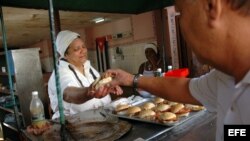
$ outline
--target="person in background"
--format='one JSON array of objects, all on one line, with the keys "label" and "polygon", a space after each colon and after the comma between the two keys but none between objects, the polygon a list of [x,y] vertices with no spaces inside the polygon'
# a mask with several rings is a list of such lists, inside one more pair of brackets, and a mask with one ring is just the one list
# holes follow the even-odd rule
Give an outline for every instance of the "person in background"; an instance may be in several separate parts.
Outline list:
[{"label": "person in background", "polygon": [[110,70],[106,72],[115,76],[110,85],[119,85],[132,86],[135,88],[141,88],[148,91],[152,94],[174,101],[193,104],[201,104],[205,106],[208,111],[217,113],[216,137],[216,141],[224,141],[224,125],[241,124],[246,124],[250,125],[250,105],[249,101],[250,97],[250,62],[248,61],[250,57],[250,39],[249,41],[250,33],[250,0],[176,0],[176,10],[180,13],[179,22],[181,31],[188,45],[193,51],[199,60],[201,62],[210,65],[215,68],[208,73],[198,78],[175,78],[171,77],[167,78],[151,77],[130,74],[122,70]]},{"label": "person in background", "polygon": [[161,68],[161,60],[159,56],[156,51],[157,49],[155,44],[153,43],[150,43],[146,44],[144,48],[145,52],[145,56],[147,60],[148,61],[143,62],[140,66],[138,72],[140,74],[142,74],[148,76],[152,76],[154,75],[154,71],[158,70],[157,69],[157,68]]},{"label": "person in background", "polygon": [[[91,85],[96,78],[100,77],[99,73],[92,67],[88,58],[87,49],[85,44],[83,40],[81,39],[79,34],[71,31],[66,30],[58,33],[56,40],[57,50],[60,55],[59,63],[59,67],[58,69],[60,78],[62,97],[63,95],[63,105],[64,113],[66,116],[75,114],[79,112],[100,107],[105,105],[111,102],[110,95],[107,93],[111,92],[115,94],[121,94],[122,90],[118,87],[108,88],[104,87],[100,87],[100,88],[96,90]],[[59,113],[57,95],[55,80],[55,73],[53,72],[49,80],[48,85],[48,92],[50,100],[51,107],[54,113],[52,119],[59,118]]]},{"label": "person in background", "polygon": [[[146,43],[144,47],[145,55],[146,58],[148,60],[144,62],[140,65],[138,72],[138,73],[143,75],[146,76],[154,76],[154,72],[159,68],[161,68],[161,60],[158,54],[157,53],[157,48],[155,44],[153,43],[148,43],[147,44]],[[154,97],[149,92],[145,91],[142,89],[137,89],[137,92],[143,97]]]}]

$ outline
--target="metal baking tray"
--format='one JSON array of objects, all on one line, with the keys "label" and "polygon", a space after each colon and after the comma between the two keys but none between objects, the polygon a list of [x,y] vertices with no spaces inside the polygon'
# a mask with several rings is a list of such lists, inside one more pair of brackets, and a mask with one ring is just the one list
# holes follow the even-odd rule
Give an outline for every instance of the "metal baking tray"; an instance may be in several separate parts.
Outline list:
[{"label": "metal baking tray", "polygon": [[[200,111],[194,111],[196,112],[191,111],[188,116],[184,117],[179,117],[177,121],[169,123],[163,123],[155,121],[147,120],[136,117],[135,116],[131,117],[127,116],[128,115],[115,114],[114,111],[108,111],[109,114],[113,116],[115,116],[121,118],[132,120],[143,122],[154,124],[162,125],[167,126],[175,126],[180,124],[188,120],[197,116],[198,116],[203,113],[205,109]],[[147,102],[152,102],[154,98],[146,98],[148,99],[144,99],[138,102],[132,103],[130,104],[133,106],[140,106]]]}]

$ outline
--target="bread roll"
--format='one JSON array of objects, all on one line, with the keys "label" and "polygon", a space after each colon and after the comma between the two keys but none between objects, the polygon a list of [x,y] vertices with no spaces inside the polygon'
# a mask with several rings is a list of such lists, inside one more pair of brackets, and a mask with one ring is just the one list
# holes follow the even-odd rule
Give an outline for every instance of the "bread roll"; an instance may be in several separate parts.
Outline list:
[{"label": "bread roll", "polygon": [[130,116],[134,116],[140,112],[141,110],[141,108],[137,106],[131,106],[133,107],[129,107],[127,111],[127,115]]},{"label": "bread roll", "polygon": [[176,114],[169,112],[163,112],[165,113],[161,113],[159,116],[159,120],[164,123],[171,123],[177,120],[177,118]]},{"label": "bread roll", "polygon": [[170,110],[171,106],[166,104],[159,104],[158,106],[153,109],[157,112],[165,112],[169,110]]},{"label": "bread roll", "polygon": [[147,109],[149,110],[144,110],[140,112],[138,116],[140,117],[138,118],[149,120],[155,120],[156,116],[156,114],[153,110]]},{"label": "bread roll", "polygon": [[159,97],[156,97],[154,100],[155,105],[156,104],[159,104],[164,102],[164,99]]},{"label": "bread roll", "polygon": [[142,105],[142,109],[148,110],[154,108],[155,106],[155,104],[151,102],[147,102]]},{"label": "bread roll", "polygon": [[93,83],[94,88],[97,89],[98,89],[102,86],[112,81],[112,77],[108,77],[101,79],[100,77],[96,79]]},{"label": "bread roll", "polygon": [[184,108],[186,107],[182,104],[177,104],[173,106],[172,105],[171,112],[172,112],[176,114],[177,114],[178,117],[184,116],[188,116],[189,115],[190,109]]},{"label": "bread roll", "polygon": [[117,107],[115,109],[116,112],[120,112],[121,111],[126,110],[131,106],[128,104],[121,104],[117,105]]},{"label": "bread roll", "polygon": [[192,111],[199,111],[205,109],[204,106],[196,105],[189,104],[185,104],[185,107],[191,110]]}]

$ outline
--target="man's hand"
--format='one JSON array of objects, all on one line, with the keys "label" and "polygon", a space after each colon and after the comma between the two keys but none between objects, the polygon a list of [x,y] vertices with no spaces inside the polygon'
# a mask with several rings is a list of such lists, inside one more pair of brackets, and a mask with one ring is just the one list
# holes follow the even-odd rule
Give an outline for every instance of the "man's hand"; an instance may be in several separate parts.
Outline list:
[{"label": "man's hand", "polygon": [[113,79],[112,80],[109,84],[112,86],[118,86],[116,85],[127,86],[132,86],[133,82],[134,75],[131,74],[122,70],[118,69],[112,69],[108,70],[107,72],[104,72],[108,75],[111,75]]}]

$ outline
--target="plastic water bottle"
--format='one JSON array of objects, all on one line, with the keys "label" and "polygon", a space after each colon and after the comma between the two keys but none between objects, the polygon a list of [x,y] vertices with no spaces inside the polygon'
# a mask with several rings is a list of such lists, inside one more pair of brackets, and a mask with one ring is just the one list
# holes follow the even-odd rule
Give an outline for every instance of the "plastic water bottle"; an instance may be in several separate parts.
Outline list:
[{"label": "plastic water bottle", "polygon": [[172,65],[169,65],[168,67],[168,71],[172,71],[173,69]]},{"label": "plastic water bottle", "polygon": [[44,126],[45,122],[44,107],[42,102],[38,96],[38,91],[33,91],[32,94],[32,99],[30,103],[31,120],[32,126],[40,128],[43,126]]},{"label": "plastic water bottle", "polygon": [[163,69],[159,68],[154,72],[154,76],[157,77],[161,77],[162,75],[162,70]]}]

